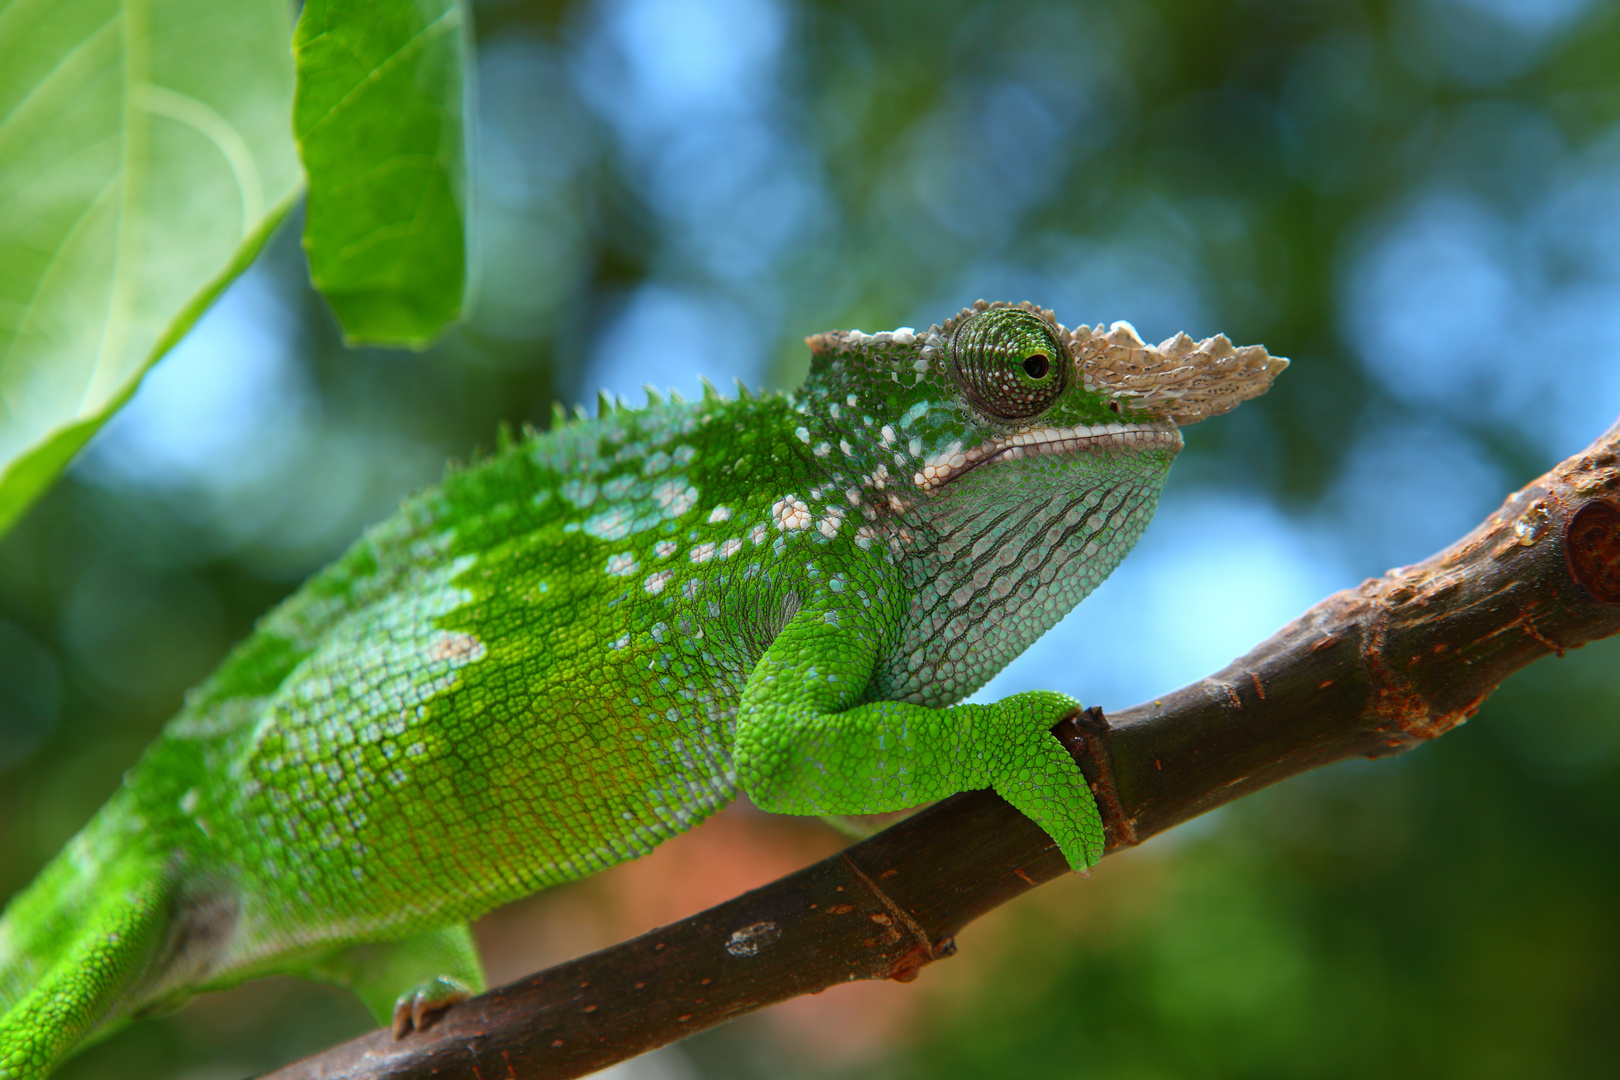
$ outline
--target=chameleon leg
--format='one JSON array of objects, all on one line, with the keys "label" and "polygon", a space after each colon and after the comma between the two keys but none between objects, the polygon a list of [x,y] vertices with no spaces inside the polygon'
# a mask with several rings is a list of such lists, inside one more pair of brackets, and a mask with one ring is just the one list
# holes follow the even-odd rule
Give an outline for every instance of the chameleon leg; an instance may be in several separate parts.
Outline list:
[{"label": "chameleon leg", "polygon": [[1084,776],[1050,729],[1080,705],[1065,695],[1041,691],[1021,693],[992,704],[934,708],[893,701],[860,701],[877,659],[882,617],[848,605],[830,610],[808,608],[799,612],[758,661],[742,695],[734,749],[740,785],[766,811],[805,814],[871,813],[900,809],[967,790],[991,787],[1048,833],[1074,869],[1083,871],[1101,858],[1104,841],[1101,818]]},{"label": "chameleon leg", "polygon": [[434,1013],[484,990],[485,982],[481,964],[467,923],[454,923],[395,942],[363,944],[344,949],[310,965],[305,972],[309,977],[347,987],[360,998],[380,1024],[391,1026],[396,1039],[426,1026]]},{"label": "chameleon leg", "polygon": [[25,1080],[43,1076],[89,1034],[116,1016],[127,995],[143,977],[162,948],[169,927],[170,887],[161,871],[149,863],[140,862],[109,875],[98,887],[101,898],[68,931],[72,936],[29,990],[20,995],[0,1019],[0,1080]]}]

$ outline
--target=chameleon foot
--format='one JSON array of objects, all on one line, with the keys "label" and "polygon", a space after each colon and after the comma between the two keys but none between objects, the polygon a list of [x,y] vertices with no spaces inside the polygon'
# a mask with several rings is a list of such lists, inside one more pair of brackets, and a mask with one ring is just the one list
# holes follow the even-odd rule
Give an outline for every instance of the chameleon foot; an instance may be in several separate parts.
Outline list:
[{"label": "chameleon foot", "polygon": [[440,975],[401,995],[394,1005],[391,1029],[395,1040],[402,1039],[413,1030],[425,1031],[439,1013],[457,1003],[473,996],[472,989],[459,980]]}]

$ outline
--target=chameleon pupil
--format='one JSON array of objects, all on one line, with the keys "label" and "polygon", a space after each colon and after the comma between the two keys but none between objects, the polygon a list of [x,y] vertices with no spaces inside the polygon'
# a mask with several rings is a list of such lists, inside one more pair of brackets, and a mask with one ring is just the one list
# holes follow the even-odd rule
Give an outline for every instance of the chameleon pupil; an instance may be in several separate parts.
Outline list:
[{"label": "chameleon pupil", "polygon": [[1037,380],[1044,379],[1050,369],[1049,359],[1045,354],[1035,353],[1025,359],[1023,363],[1023,369],[1030,378]]}]

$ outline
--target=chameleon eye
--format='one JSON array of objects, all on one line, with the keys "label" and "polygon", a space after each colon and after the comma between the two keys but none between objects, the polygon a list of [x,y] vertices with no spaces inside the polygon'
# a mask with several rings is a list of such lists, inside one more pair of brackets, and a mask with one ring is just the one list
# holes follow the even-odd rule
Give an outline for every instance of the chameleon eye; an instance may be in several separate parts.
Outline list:
[{"label": "chameleon eye", "polygon": [[1068,355],[1056,340],[1049,325],[1034,314],[1017,309],[991,309],[968,316],[956,328],[949,345],[949,369],[963,395],[984,414],[1003,420],[1029,419],[1051,406],[1063,392],[1066,366],[1060,359]]}]

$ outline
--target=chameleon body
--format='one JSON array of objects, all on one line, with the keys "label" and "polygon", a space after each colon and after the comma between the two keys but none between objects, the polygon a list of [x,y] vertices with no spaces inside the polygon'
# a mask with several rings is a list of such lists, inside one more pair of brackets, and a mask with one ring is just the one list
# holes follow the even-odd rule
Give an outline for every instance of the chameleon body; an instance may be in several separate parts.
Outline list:
[{"label": "chameleon body", "polygon": [[1055,623],[1112,570],[1147,525],[1186,424],[1262,392],[1286,362],[1218,339],[1145,346],[1128,326],[1070,332],[1039,307],[981,303],[928,330],[811,337],[812,373],[797,394],[619,406],[517,439],[413,498],[267,616],[183,706],[103,809],[6,911],[0,926],[0,1078],[39,1077],[73,1049],[134,1017],[258,975],[282,971],[347,984],[398,1034],[483,984],[467,921],[501,903],[644,854],[746,791],[764,809],[809,815],[891,811],[973,788],[993,787],[1045,829],[1077,870],[1102,856],[1102,823],[1082,775],[1049,729],[1078,706],[1060,693],[1026,692],[992,704],[955,705]]}]

